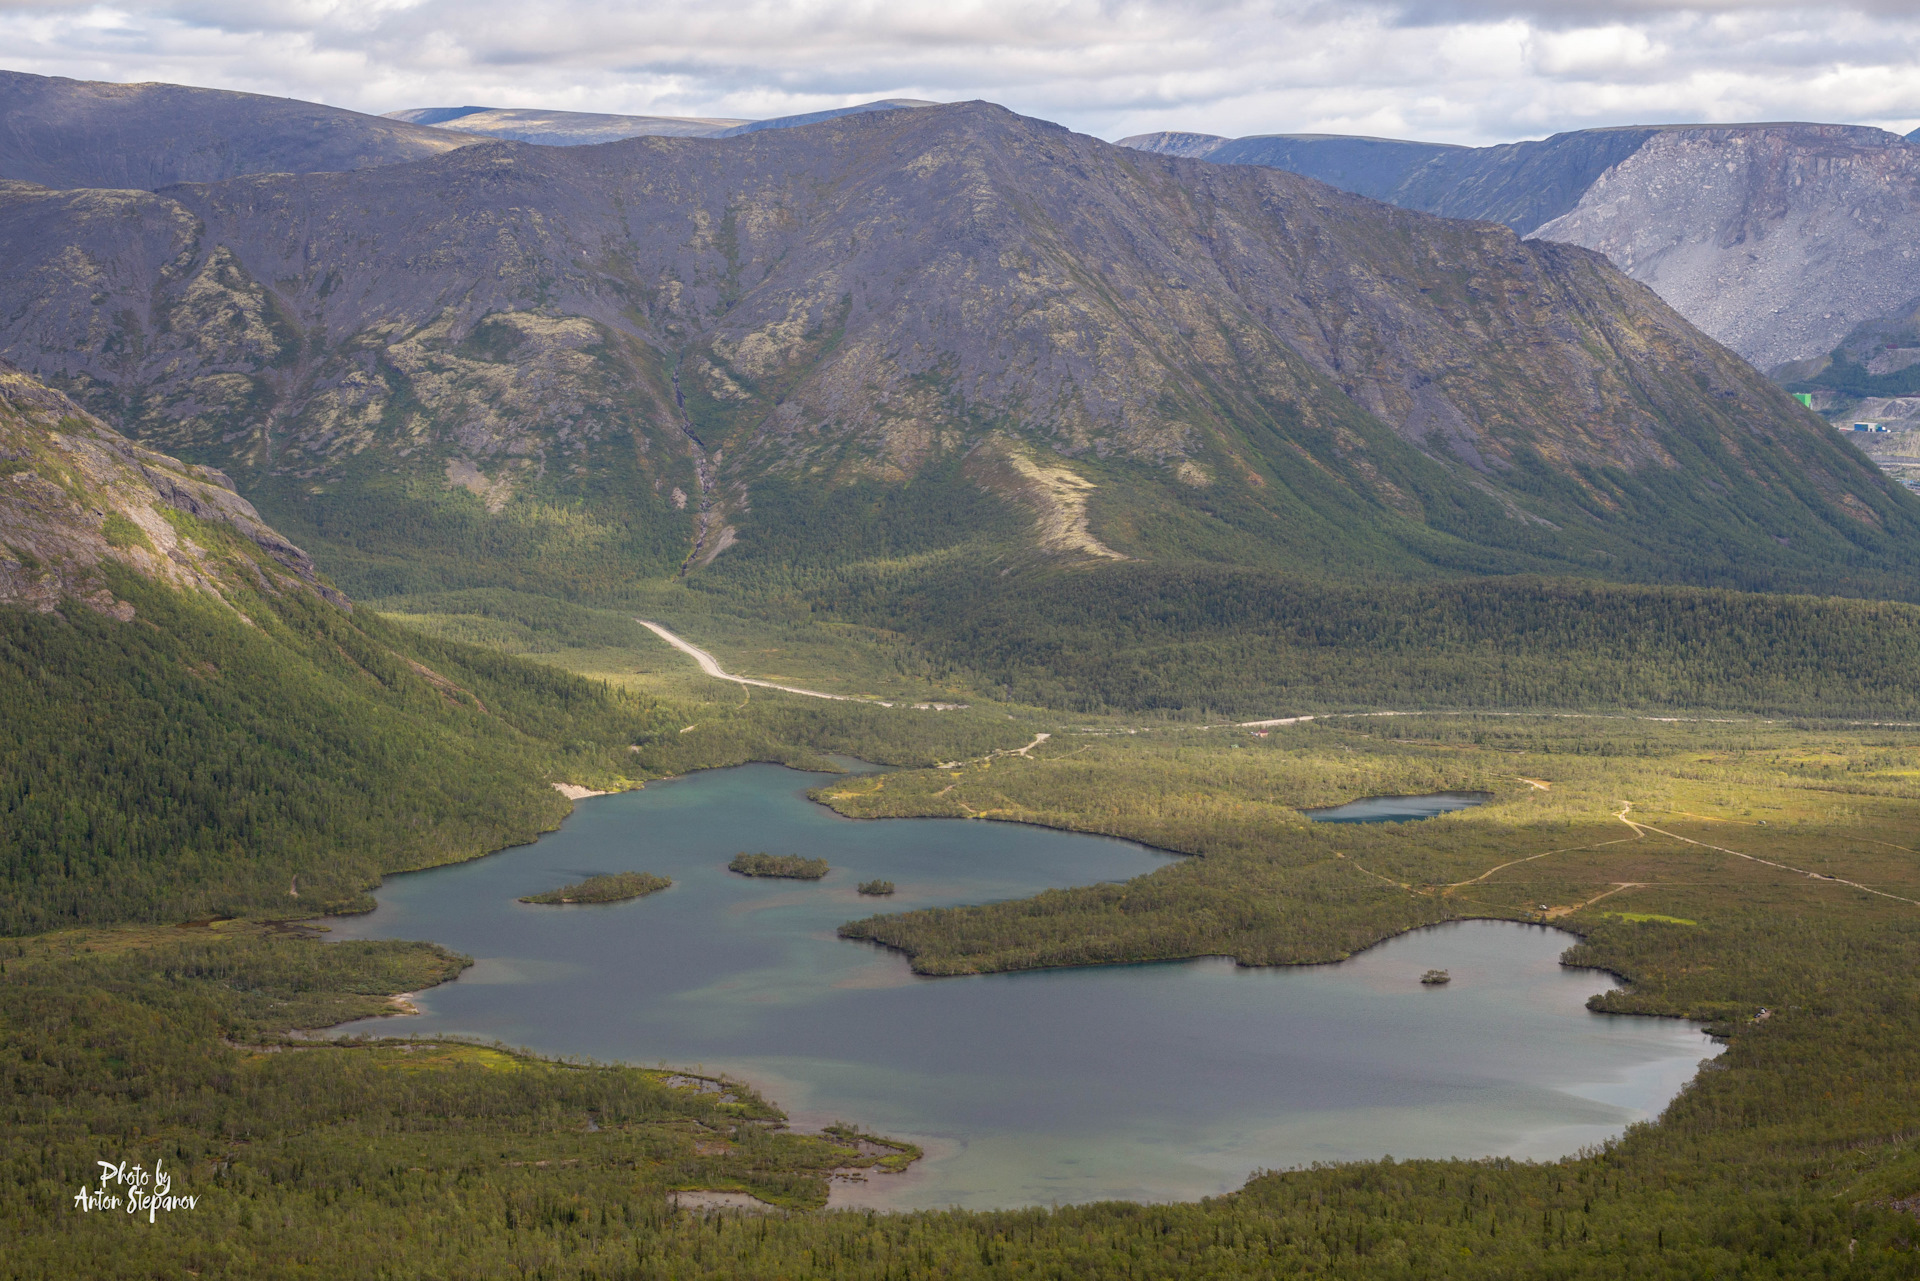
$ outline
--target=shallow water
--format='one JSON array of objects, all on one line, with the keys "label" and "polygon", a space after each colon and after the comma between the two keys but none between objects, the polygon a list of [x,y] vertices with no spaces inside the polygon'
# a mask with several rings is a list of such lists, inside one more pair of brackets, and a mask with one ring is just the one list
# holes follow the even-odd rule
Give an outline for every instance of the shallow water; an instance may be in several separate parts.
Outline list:
[{"label": "shallow water", "polygon": [[[1471,921],[1403,935],[1340,965],[1251,971],[1217,960],[942,979],[916,978],[897,954],[834,937],[837,924],[872,911],[985,901],[1142,874],[1172,858],[1130,843],[1007,824],[945,820],[846,821],[803,796],[831,777],[753,765],[649,785],[644,791],[583,801],[559,833],[482,860],[388,879],[374,914],[334,921],[334,937],[430,938],[477,958],[463,978],[417,997],[423,1016],[350,1025],[356,1031],[475,1034],[552,1053],[719,1069],[755,1082],[803,1127],[841,1119],[921,1143],[930,1155],[907,1174],[835,1189],[834,1204],[989,1207],[1116,1198],[1176,1200],[1232,1190],[1253,1170],[1359,1156],[1561,1156],[1658,1112],[1714,1048],[1692,1024],[1593,1014],[1583,1004],[1608,978],[1556,964],[1571,935],[1539,927]],[[594,874],[628,869],[672,876],[673,889],[621,905],[546,907],[514,899]],[[834,870],[819,883],[748,879],[724,871],[740,850],[827,857]],[[878,877],[898,884],[892,899],[861,899],[853,886]],[[1436,990],[1417,982],[1427,968],[1449,969],[1454,981]]]},{"label": "shallow water", "polygon": [[1398,822],[1424,819],[1482,804],[1491,799],[1490,793],[1438,793],[1426,795],[1366,797],[1335,807],[1300,811],[1309,819],[1321,822],[1354,823]]}]

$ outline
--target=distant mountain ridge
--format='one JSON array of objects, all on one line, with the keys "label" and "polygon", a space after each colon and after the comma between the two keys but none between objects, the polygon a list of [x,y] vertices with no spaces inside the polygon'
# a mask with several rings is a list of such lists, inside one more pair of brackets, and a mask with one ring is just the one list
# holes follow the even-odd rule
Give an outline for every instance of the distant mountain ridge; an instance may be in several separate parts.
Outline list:
[{"label": "distant mountain ridge", "polygon": [[497,143],[414,164],[112,195],[0,184],[0,349],[161,447],[222,468],[361,593],[486,584],[593,595],[644,572],[791,574],[801,561],[974,547],[981,556],[1217,561],[1329,573],[1578,572],[1693,582],[1906,592],[1920,509],[1789,398],[1592,253],[1488,226],[1399,211],[1276,170],[1145,156],[980,103],[872,113],[724,139],[639,138],[582,150]]},{"label": "distant mountain ridge", "polygon": [[496,108],[472,106],[453,108],[418,108],[384,113],[386,118],[500,139],[546,145],[592,145],[637,136],[674,136],[711,137],[748,122],[743,119],[639,116],[521,108]]},{"label": "distant mountain ridge", "polygon": [[166,84],[114,84],[0,71],[0,177],[58,188],[155,189],[180,182],[209,182],[253,173],[339,171],[423,159],[480,141],[469,135],[291,99]]},{"label": "distant mountain ridge", "polygon": [[1148,134],[1122,140],[1122,145],[1225,164],[1254,164],[1287,169],[1375,199],[1445,216],[1499,221],[1519,232],[1599,249],[1711,334],[1766,370],[1825,354],[1857,325],[1899,310],[1920,295],[1920,262],[1911,247],[1920,236],[1920,149],[1886,131],[1856,126],[1786,123],[1624,127],[1568,132],[1542,140],[1481,148],[1335,135],[1267,135],[1232,139],[1196,134]]},{"label": "distant mountain ridge", "polygon": [[936,105],[916,99],[886,99],[847,107],[762,120],[615,115],[535,109],[474,107],[409,109],[387,113],[388,118],[538,145],[589,145],[642,136],[724,138],[771,129],[796,127],[861,113]]}]

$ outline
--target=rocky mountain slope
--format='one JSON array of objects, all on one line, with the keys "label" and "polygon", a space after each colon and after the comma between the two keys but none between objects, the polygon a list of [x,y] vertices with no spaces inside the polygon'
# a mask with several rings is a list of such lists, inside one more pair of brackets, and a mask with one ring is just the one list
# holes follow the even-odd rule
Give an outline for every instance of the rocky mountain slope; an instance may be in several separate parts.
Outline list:
[{"label": "rocky mountain slope", "polygon": [[1920,295],[1920,262],[1911,249],[1920,226],[1920,148],[1878,129],[1816,124],[1639,127],[1576,131],[1539,141],[1480,148],[1325,135],[1277,135],[1230,139],[1188,134],[1140,135],[1124,145],[1203,158],[1217,164],[1268,164],[1395,204],[1448,216],[1502,221],[1520,233],[1599,249],[1631,276],[1648,284],[1691,321],[1764,369],[1825,354],[1853,327],[1893,311]]},{"label": "rocky mountain slope", "polygon": [[226,600],[237,586],[273,593],[290,590],[310,593],[344,609],[347,600],[319,577],[308,555],[266,525],[219,471],[186,464],[130,441],[59,393],[13,369],[0,364],[0,605],[26,606],[44,614],[75,603],[123,622],[134,618],[134,606],[112,594],[102,567],[117,566],[149,581]]},{"label": "rocky mountain slope", "polygon": [[1537,236],[1582,244],[1606,253],[1628,273],[1649,284],[1695,322],[1764,369],[1826,353],[1856,326],[1893,311],[1920,296],[1920,149],[1885,131],[1840,126],[1786,125],[1664,130],[1589,186],[1575,208],[1534,230]]},{"label": "rocky mountain slope", "polygon": [[1907,573],[1919,508],[1787,397],[1592,252],[1380,205],[1278,170],[1146,156],[978,103],[860,115],[724,140],[641,138],[585,150],[495,145],[356,173],[251,178],[142,195],[0,186],[0,349],[159,446],[232,471],[245,490],[365,591],[487,581],[581,593],[712,561],[764,573],[826,551],[935,549],[1030,518],[1029,550],[1096,546],[1123,558],[1199,558],[1342,573],[1577,569],[1620,576],[1854,589]]},{"label": "rocky mountain slope", "polygon": [[252,173],[349,170],[432,157],[478,141],[472,136],[290,99],[166,84],[114,84],[0,71],[0,177],[60,188],[86,187],[152,189],[179,182],[207,182]]}]

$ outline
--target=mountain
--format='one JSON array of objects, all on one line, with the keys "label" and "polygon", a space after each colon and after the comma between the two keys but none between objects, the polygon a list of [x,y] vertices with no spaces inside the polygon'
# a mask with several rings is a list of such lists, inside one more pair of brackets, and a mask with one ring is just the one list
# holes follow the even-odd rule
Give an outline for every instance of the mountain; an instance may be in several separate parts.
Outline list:
[{"label": "mountain", "polygon": [[1162,131],[1119,139],[1118,145],[1162,155],[1169,155],[1198,160],[1231,140],[1223,136],[1179,131]]},{"label": "mountain", "polygon": [[1647,580],[1910,595],[1920,508],[1792,400],[1593,252],[1395,209],[1278,170],[1147,156],[979,103],[875,113],[721,140],[638,138],[585,150],[497,144],[355,173],[259,177],[112,197],[0,184],[0,348],[156,446],[219,468],[363,595],[489,585],[610,600],[638,577],[685,573],[772,584],[821,566],[945,556],[1238,564],[1319,575],[1568,572]]},{"label": "mountain", "polygon": [[656,117],[489,107],[417,108],[387,113],[387,118],[497,138],[546,145],[588,145],[641,136],[684,137],[730,137],[764,130],[798,127],[848,115],[934,105],[917,99],[886,99],[845,108],[754,121],[722,118]]},{"label": "mountain", "polygon": [[598,777],[613,786],[633,766],[627,747],[647,725],[647,706],[556,671],[404,632],[353,606],[216,471],[184,463],[130,441],[56,391],[0,366],[0,708],[0,934],[129,919],[175,921],[241,912],[306,915],[357,902],[382,873],[475,856],[553,826],[568,808],[549,782]]},{"label": "mountain", "polygon": [[742,123],[715,136],[730,137],[766,130],[791,128],[818,123],[851,115],[916,108],[938,105],[924,100],[896,98],[875,101],[848,107]]},{"label": "mountain", "polygon": [[1692,322],[1764,369],[1825,354],[1853,327],[1898,310],[1920,295],[1920,264],[1909,249],[1920,229],[1920,148],[1878,129],[1814,124],[1625,127],[1562,133],[1544,140],[1481,148],[1326,135],[1268,135],[1203,144],[1204,135],[1141,135],[1122,144],[1162,152],[1176,136],[1212,163],[1265,165],[1298,172],[1376,199],[1445,216],[1500,221],[1521,233],[1599,249],[1630,275],[1652,287]]},{"label": "mountain", "polygon": [[386,113],[385,118],[500,139],[547,145],[589,145],[638,136],[670,136],[709,137],[752,122],[739,119],[641,116],[517,108],[470,107],[418,108]]},{"label": "mountain", "polygon": [[1854,327],[1900,310],[1920,295],[1920,148],[1878,129],[1823,125],[1783,125],[1664,131],[1593,184],[1572,211],[1537,228],[1534,234],[1593,247],[1651,286],[1704,328],[1764,369],[1827,353]]},{"label": "mountain", "polygon": [[166,84],[114,84],[0,71],[0,177],[60,188],[154,189],[180,182],[205,182],[254,173],[352,170],[431,157],[473,143],[471,136],[296,100]]}]

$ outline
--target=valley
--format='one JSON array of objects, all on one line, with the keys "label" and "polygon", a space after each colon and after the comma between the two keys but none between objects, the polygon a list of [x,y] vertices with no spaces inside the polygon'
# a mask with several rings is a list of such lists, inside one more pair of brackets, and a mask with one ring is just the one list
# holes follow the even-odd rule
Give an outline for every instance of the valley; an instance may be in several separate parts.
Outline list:
[{"label": "valley", "polygon": [[[590,143],[641,118],[481,109],[419,122],[174,85],[104,86],[7,73],[0,167],[0,1070],[0,1276],[1108,1277],[1918,1277],[1920,1009],[1920,500],[1901,480],[1894,432],[1864,451],[1819,416],[1905,397],[1911,319],[1896,305],[1781,321],[1755,299],[1801,278],[1757,269],[1732,284],[1717,230],[1764,196],[1824,209],[1807,173],[1898,188],[1901,147],[1838,125],[1604,131],[1485,151],[1300,138],[1240,162],[1201,139],[1121,147],[989,104],[910,100]],[[197,1205],[153,1225],[71,1208],[107,1154],[172,1168]],[[1894,298],[1899,219],[1834,251]],[[1418,822],[1338,822],[1371,797],[1423,801]],[[1338,163],[1407,209],[1285,169]],[[1692,185],[1681,215],[1645,194],[1677,173]]]}]

